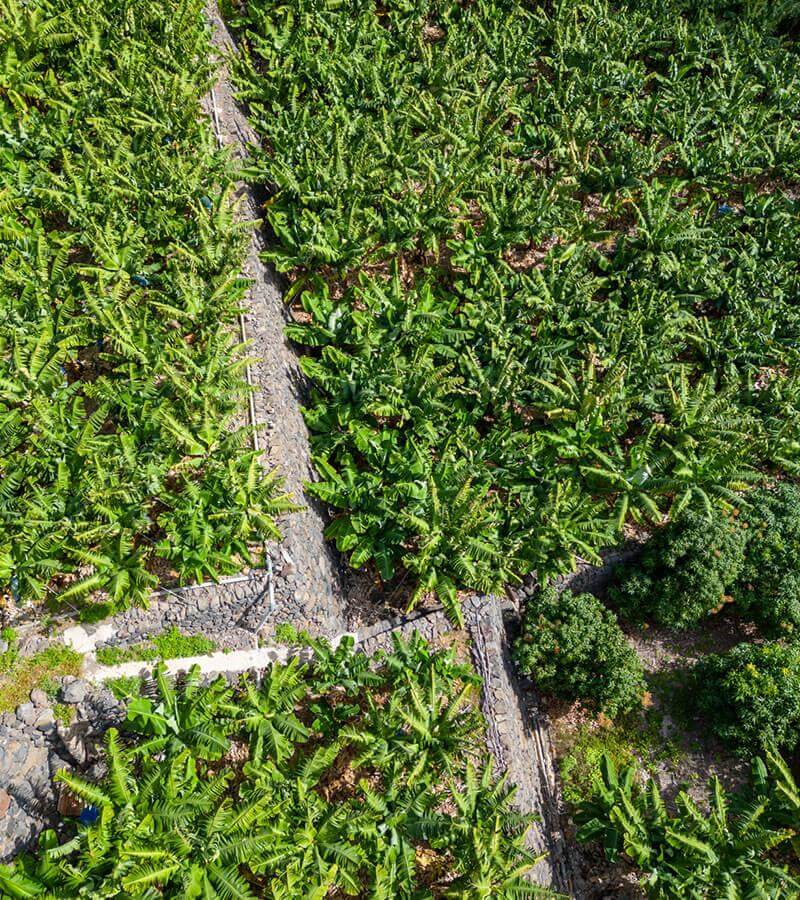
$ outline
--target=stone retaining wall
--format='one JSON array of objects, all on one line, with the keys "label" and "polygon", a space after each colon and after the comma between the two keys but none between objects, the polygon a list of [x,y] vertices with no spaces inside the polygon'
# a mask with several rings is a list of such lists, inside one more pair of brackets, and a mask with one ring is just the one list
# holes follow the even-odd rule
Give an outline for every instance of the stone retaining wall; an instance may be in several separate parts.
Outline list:
[{"label": "stone retaining wall", "polygon": [[22,850],[33,845],[38,834],[44,827],[58,827],[57,794],[51,778],[61,769],[78,769],[90,775],[97,760],[102,736],[108,728],[119,723],[123,717],[124,708],[106,688],[89,685],[80,679],[67,677],[62,680],[59,699],[73,713],[73,721],[67,724],[56,721],[50,698],[40,690],[32,691],[30,701],[20,705],[14,713],[4,713],[0,718],[0,862],[6,861]]},{"label": "stone retaining wall", "polygon": [[[641,554],[645,543],[643,540],[628,540],[621,547],[607,548],[600,551],[602,561],[600,565],[595,565],[578,557],[574,571],[553,580],[557,590],[562,591],[568,589],[575,593],[589,592],[603,597],[611,583],[614,571],[619,565],[631,561]],[[538,581],[530,575],[520,587],[514,589],[516,594],[524,598],[534,596],[538,589]]]},{"label": "stone retaining wall", "polygon": [[358,641],[360,648],[368,655],[374,655],[378,650],[391,651],[394,634],[408,639],[413,631],[430,641],[434,641],[444,634],[453,630],[454,626],[442,609],[410,612],[405,615],[379,622],[374,625],[358,630]]},{"label": "stone retaining wall", "polygon": [[576,897],[576,872],[560,823],[562,801],[553,762],[547,723],[539,709],[535,694],[521,690],[511,659],[503,606],[495,597],[473,597],[465,601],[463,608],[475,666],[482,679],[482,707],[487,723],[487,745],[494,758],[497,774],[507,772],[511,784],[516,786],[514,803],[519,812],[533,815],[535,819],[527,834],[527,847],[538,855],[547,854],[532,871],[532,881]]},{"label": "stone retaining wall", "polygon": [[[274,554],[276,611],[270,615],[266,597],[260,598],[258,611],[251,609],[252,625],[290,621],[297,627],[329,636],[345,629],[338,557],[322,535],[328,518],[315,500],[304,492],[304,484],[317,478],[311,464],[308,432],[301,411],[307,386],[296,356],[283,334],[288,315],[275,272],[261,261],[259,253],[263,248],[262,232],[254,230],[243,274],[252,281],[244,318],[250,353],[256,358],[250,369],[256,389],[254,395],[255,419],[266,427],[260,432],[265,466],[269,469],[278,467],[284,477],[286,488],[304,508],[286,517],[281,524],[284,539],[279,550]],[[235,157],[245,158],[248,145],[259,144],[242,110],[236,104],[224,59],[234,44],[214,0],[209,0],[205,9],[220,64],[217,82],[205,101],[220,143],[231,148]],[[242,218],[251,222],[261,218],[260,201],[245,183],[238,184]]]}]

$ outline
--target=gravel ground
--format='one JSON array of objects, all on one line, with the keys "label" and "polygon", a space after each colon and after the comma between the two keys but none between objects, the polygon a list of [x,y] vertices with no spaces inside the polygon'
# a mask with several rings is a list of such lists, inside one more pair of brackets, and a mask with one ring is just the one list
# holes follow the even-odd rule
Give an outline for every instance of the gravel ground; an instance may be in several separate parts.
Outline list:
[{"label": "gravel ground", "polygon": [[[252,612],[270,625],[286,620],[326,635],[345,630],[340,562],[322,534],[328,519],[324,510],[304,492],[303,484],[316,478],[311,464],[308,432],[300,410],[307,388],[295,354],[282,333],[288,317],[276,274],[259,259],[264,237],[255,230],[243,274],[253,282],[248,294],[245,324],[251,353],[256,359],[250,370],[255,386],[255,419],[266,427],[261,431],[266,468],[280,467],[287,488],[303,509],[287,516],[281,524],[284,539],[275,556],[280,568],[274,580],[275,609],[271,614],[267,603],[261,602]],[[240,108],[236,105],[224,62],[220,67],[218,80],[207,100],[207,107],[219,139],[241,159],[257,140]],[[205,11],[213,29],[213,42],[221,60],[234,44],[214,2],[210,0]],[[238,191],[243,219],[252,220],[260,218],[260,202],[253,190],[240,183]]]},{"label": "gravel ground", "polygon": [[41,690],[31,691],[31,700],[0,716],[0,862],[8,860],[21,850],[31,845],[44,827],[62,827],[57,812],[58,794],[51,779],[60,769],[77,770],[92,776],[96,773],[102,735],[108,727],[118,724],[123,714],[122,706],[106,688],[89,685],[80,679],[63,678],[58,698],[63,707],[72,709],[72,720],[67,724],[56,720],[52,699]]}]

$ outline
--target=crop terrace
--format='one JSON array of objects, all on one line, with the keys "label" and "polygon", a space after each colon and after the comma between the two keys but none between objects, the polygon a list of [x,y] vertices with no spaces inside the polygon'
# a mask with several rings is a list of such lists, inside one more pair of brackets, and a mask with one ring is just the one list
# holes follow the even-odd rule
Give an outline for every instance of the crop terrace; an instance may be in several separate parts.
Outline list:
[{"label": "crop terrace", "polygon": [[144,601],[163,571],[184,580],[233,571],[248,559],[251,543],[278,533],[272,516],[290,506],[271,477],[264,480],[244,429],[231,427],[244,395],[243,356],[232,329],[247,284],[239,277],[245,236],[234,220],[229,193],[231,174],[227,158],[216,150],[198,104],[210,78],[208,37],[199,2],[93,3],[91,16],[73,0],[44,0],[33,5],[12,1],[0,16],[3,80],[0,90],[0,366],[0,578],[21,601],[56,592],[62,601],[75,601],[102,589],[113,606]]},{"label": "crop terrace", "polygon": [[251,1],[233,16],[245,44],[237,81],[263,143],[252,173],[273,192],[264,212],[275,239],[267,256],[290,277],[296,318],[290,336],[307,350],[303,365],[317,389],[306,411],[321,480],[312,490],[339,512],[328,533],[356,567],[372,564],[386,581],[406,571],[420,596],[433,591],[457,615],[457,590],[495,590],[533,570],[542,577],[569,570],[576,555],[592,561],[629,526],[649,526],[688,508],[707,508],[776,473],[796,473],[800,432],[797,185],[800,154],[800,71],[787,4],[694,3],[689,0],[531,4],[500,0],[474,2],[332,3]]}]

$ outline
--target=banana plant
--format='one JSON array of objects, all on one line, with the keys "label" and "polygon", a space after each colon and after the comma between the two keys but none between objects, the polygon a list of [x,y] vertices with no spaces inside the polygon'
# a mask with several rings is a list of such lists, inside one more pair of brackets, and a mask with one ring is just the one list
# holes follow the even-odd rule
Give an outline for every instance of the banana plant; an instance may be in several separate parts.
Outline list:
[{"label": "banana plant", "polygon": [[[0,117],[7,140],[0,153],[0,408],[2,506],[0,544],[12,554],[1,581],[23,601],[62,594],[65,604],[107,602],[110,609],[146,603],[165,555],[182,580],[212,577],[237,569],[266,538],[279,539],[276,517],[293,509],[274,474],[265,478],[245,444],[250,435],[231,424],[246,400],[247,350],[230,340],[247,284],[240,276],[247,230],[236,221],[230,160],[213,148],[200,105],[211,69],[208,38],[196,0],[176,0],[164,6],[137,0],[134,10],[112,0],[99,5],[90,23],[72,0],[43,0],[31,6],[8,0],[0,20]],[[190,73],[181,62],[199,60]]]},{"label": "banana plant", "polygon": [[[733,17],[696,4],[679,8],[650,0],[633,8],[573,0],[544,9],[492,0],[467,5],[346,3],[336,7],[257,0],[230,15],[244,48],[234,74],[261,142],[248,171],[270,194],[264,213],[273,237],[266,256],[290,275],[295,318],[287,333],[301,348],[312,391],[306,411],[320,475],[311,490],[335,511],[329,534],[354,567],[414,582],[414,599],[435,591],[456,619],[459,590],[486,591],[535,569],[540,578],[570,570],[578,556],[591,560],[631,524],[654,526],[689,509],[729,504],[766,472],[795,476],[799,432],[796,372],[800,322],[795,305],[799,233],[794,199],[783,187],[798,177],[791,153],[800,151],[800,84],[786,4],[749,4]],[[471,495],[457,512],[452,501],[462,487]],[[457,480],[440,474],[451,465]]]},{"label": "banana plant", "polygon": [[0,889],[4,897],[66,898],[176,895],[213,900],[341,896],[412,898],[436,895],[509,900],[523,896],[550,896],[524,880],[535,859],[523,846],[529,821],[512,810],[513,793],[478,750],[479,715],[461,700],[477,677],[449,651],[435,650],[418,637],[408,644],[396,637],[393,652],[371,661],[345,641],[334,649],[318,638],[314,647],[323,654],[323,669],[296,664],[273,669],[259,686],[247,678],[233,689],[222,680],[201,686],[194,672],[182,683],[167,682],[162,669],[156,669],[157,703],[131,702],[122,734],[111,728],[105,736],[104,775],[96,782],[62,771],[56,779],[85,805],[80,821],[42,834],[38,854],[23,855],[0,869]]},{"label": "banana plant", "polygon": [[172,753],[177,749],[189,748],[197,758],[214,760],[222,757],[231,748],[228,736],[232,729],[229,719],[238,712],[238,707],[231,703],[232,691],[223,678],[218,678],[211,686],[202,687],[199,667],[195,666],[190,670],[180,690],[174,687],[166,675],[166,666],[161,662],[153,671],[156,693],[155,700],[145,695],[135,698],[128,705],[126,723],[140,733],[151,737],[138,748],[139,753],[167,752]]},{"label": "banana plant", "polygon": [[708,784],[709,809],[705,810],[684,790],[675,799],[676,812],[669,811],[653,778],[643,790],[636,784],[634,768],[626,767],[618,774],[612,759],[604,753],[592,796],[578,810],[578,839],[582,841],[602,840],[607,858],[613,861],[623,856],[642,872],[642,882],[649,896],[660,898],[727,896],[765,896],[787,898],[796,894],[800,883],[786,868],[773,860],[771,852],[794,837],[794,829],[783,827],[771,812],[769,798],[764,796],[728,795],[715,777]]}]

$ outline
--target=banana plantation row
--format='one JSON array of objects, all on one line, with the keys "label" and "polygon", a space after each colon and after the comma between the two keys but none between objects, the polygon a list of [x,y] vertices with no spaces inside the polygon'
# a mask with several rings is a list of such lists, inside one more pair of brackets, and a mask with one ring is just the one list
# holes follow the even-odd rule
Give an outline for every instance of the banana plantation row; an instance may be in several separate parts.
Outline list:
[{"label": "banana plantation row", "polygon": [[408,571],[417,585],[416,598],[434,591],[456,616],[458,589],[493,591],[531,571],[541,578],[569,570],[576,555],[596,562],[599,549],[619,540],[626,524],[649,527],[686,510],[732,504],[748,485],[798,473],[800,441],[800,307],[800,217],[796,214],[800,151],[800,78],[792,3],[668,2],[436,2],[323,4],[304,0],[294,4],[252,2],[235,19],[243,39],[236,77],[264,147],[253,157],[253,177],[273,190],[264,215],[276,239],[269,256],[289,277],[296,319],[288,334],[307,351],[302,366],[317,388],[306,413],[321,480],[311,490],[339,512],[328,532],[355,567],[373,563],[385,580]]},{"label": "banana plantation row", "polygon": [[229,194],[231,170],[198,106],[212,73],[201,3],[98,3],[89,14],[75,0],[45,0],[31,4],[11,0],[0,13],[3,75],[0,115],[4,137],[0,152],[0,580],[21,601],[54,595],[73,604],[101,590],[110,607],[145,601],[158,582],[157,570],[188,580],[239,570],[257,539],[279,536],[272,516],[291,507],[272,476],[265,479],[243,429],[229,427],[243,403],[245,356],[235,343],[233,326],[248,284],[239,275],[247,236],[235,222]]},{"label": "banana plantation row", "polygon": [[[477,677],[450,652],[433,651],[421,639],[399,640],[374,663],[345,640],[337,649],[304,636],[316,654],[314,667],[273,665],[258,686],[246,677],[234,689],[222,678],[204,686],[195,670],[177,688],[156,668],[156,693],[130,699],[123,733],[112,727],[105,735],[105,777],[98,783],[61,771],[56,778],[82,808],[79,829],[64,842],[52,829],[41,834],[38,854],[27,854],[0,869],[0,896],[14,898],[195,897],[243,900],[341,897],[488,900],[557,895],[527,883],[524,876],[536,861],[523,847],[527,820],[512,809],[513,790],[495,777],[481,747],[481,720],[473,705]],[[796,898],[800,885],[774,852],[786,855],[797,830],[800,792],[783,758],[773,752],[756,761],[748,788],[729,795],[713,780],[710,816],[686,794],[678,795],[678,812],[669,812],[653,783],[648,791],[638,789],[631,767],[618,773],[612,760],[604,757],[594,794],[577,809],[581,841],[602,838],[609,860],[628,853],[645,873],[653,896],[671,898],[737,896]]]}]

